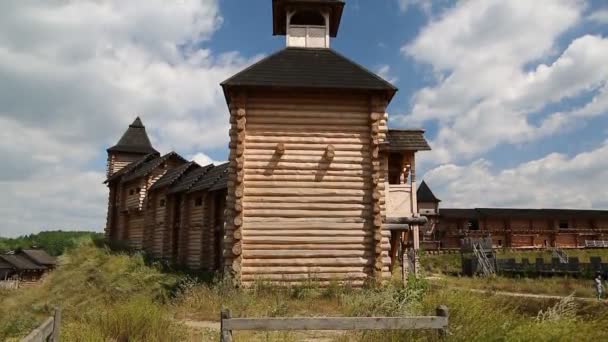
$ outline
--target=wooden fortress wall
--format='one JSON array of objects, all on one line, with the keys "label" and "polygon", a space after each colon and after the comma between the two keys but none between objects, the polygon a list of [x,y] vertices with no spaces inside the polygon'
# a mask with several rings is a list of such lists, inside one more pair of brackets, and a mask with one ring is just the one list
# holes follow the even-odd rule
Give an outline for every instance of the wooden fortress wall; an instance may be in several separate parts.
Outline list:
[{"label": "wooden fortress wall", "polygon": [[[603,219],[577,219],[561,220],[569,223],[569,229],[559,229],[558,220],[549,217],[543,218],[525,219],[517,218],[512,219],[498,218],[483,218],[479,220],[479,230],[471,230],[467,233],[471,236],[482,236],[491,235],[494,247],[523,248],[541,248],[558,246],[568,248],[584,247],[585,240],[608,240],[608,221]],[[437,231],[444,235],[440,238],[442,248],[459,248],[462,236],[457,232],[466,226],[466,219],[458,218],[439,218]]]},{"label": "wooden fortress wall", "polygon": [[231,98],[230,165],[228,188],[224,258],[225,265],[245,286],[255,280],[297,282],[312,279],[322,282],[335,281],[348,281],[356,285],[372,278],[380,279],[389,276],[388,238],[381,230],[385,207],[386,156],[380,153],[378,146],[386,140],[385,100],[374,99],[369,96],[321,93],[248,92]]}]

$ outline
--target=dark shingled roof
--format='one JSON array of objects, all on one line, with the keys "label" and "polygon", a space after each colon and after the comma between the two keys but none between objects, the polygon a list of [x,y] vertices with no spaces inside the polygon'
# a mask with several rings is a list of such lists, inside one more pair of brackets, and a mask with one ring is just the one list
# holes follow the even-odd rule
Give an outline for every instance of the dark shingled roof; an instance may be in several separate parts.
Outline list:
[{"label": "dark shingled roof", "polygon": [[209,191],[213,191],[222,190],[227,188],[228,176],[228,163],[225,163],[226,167],[225,171],[222,172],[219,178],[213,185],[209,190]]},{"label": "dark shingled roof", "polygon": [[221,84],[226,94],[227,88],[236,86],[302,88],[333,89],[362,90],[371,90],[387,92],[390,100],[397,90],[394,86],[382,78],[331,49],[325,48],[300,48],[288,47],[269,56],[233,76]]},{"label": "dark shingled roof", "polygon": [[199,168],[191,169],[187,172],[176,182],[170,187],[167,193],[170,194],[187,191],[202,177],[210,170],[214,167],[211,163],[207,165]]},{"label": "dark shingled roof", "polygon": [[10,254],[2,254],[0,257],[2,259],[13,266],[16,270],[44,270],[48,268],[44,266],[36,264],[25,257],[20,255]]},{"label": "dark shingled roof", "polygon": [[412,150],[414,151],[431,150],[430,146],[424,137],[424,129],[389,129],[387,134],[388,146],[388,151],[395,151]]},{"label": "dark shingled roof", "polygon": [[28,258],[32,261],[40,265],[48,266],[52,266],[56,265],[56,258],[50,255],[45,251],[41,249],[21,249],[17,251],[17,255],[23,255]]},{"label": "dark shingled roof", "polygon": [[104,183],[108,183],[118,179],[127,174],[130,173],[151,159],[159,157],[159,153],[151,153],[139,159],[128,164],[124,167],[109,177]]},{"label": "dark shingled roof", "polygon": [[125,182],[141,177],[148,175],[150,173],[164,162],[173,157],[177,158],[185,163],[188,163],[185,159],[175,152],[170,152],[159,158],[153,159],[145,163],[136,169],[132,172],[122,177],[121,181]]},{"label": "dark shingled roof", "polygon": [[13,265],[5,261],[1,258],[0,259],[0,269],[13,269],[14,267]]},{"label": "dark shingled roof", "polygon": [[539,209],[515,208],[485,208],[463,209],[448,209],[439,209],[439,216],[453,218],[468,218],[491,217],[513,217],[530,219],[537,218],[557,218],[555,219],[582,218],[590,219],[595,218],[608,218],[608,210],[596,210],[574,209],[547,209],[543,208]]},{"label": "dark shingled roof", "polygon": [[139,117],[137,117],[120,139],[116,145],[107,149],[108,152],[116,152],[139,153],[149,154],[150,153],[159,153],[152,146],[143,124]]},{"label": "dark shingled roof", "polygon": [[176,182],[184,173],[193,168],[200,167],[196,162],[192,161],[187,163],[169,170],[149,188],[150,191],[164,187],[169,186]]},{"label": "dark shingled roof", "polygon": [[425,181],[422,181],[422,182],[418,188],[416,193],[417,195],[417,201],[420,202],[440,202],[440,200],[436,197],[428,186]]},{"label": "dark shingled roof", "polygon": [[227,162],[214,167],[210,171],[197,182],[196,182],[188,192],[192,192],[210,190],[217,182],[221,180],[224,175],[227,175],[229,163]]}]

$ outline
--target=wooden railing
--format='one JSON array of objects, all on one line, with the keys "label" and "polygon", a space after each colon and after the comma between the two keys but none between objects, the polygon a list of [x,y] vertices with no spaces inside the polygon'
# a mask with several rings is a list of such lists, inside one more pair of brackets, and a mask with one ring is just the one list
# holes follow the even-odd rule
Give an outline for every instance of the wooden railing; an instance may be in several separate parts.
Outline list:
[{"label": "wooden railing", "polygon": [[232,342],[232,331],[246,330],[269,331],[304,330],[407,330],[422,329],[437,330],[440,336],[447,336],[448,326],[448,317],[449,315],[447,306],[442,305],[436,308],[436,316],[387,317],[313,317],[273,318],[232,318],[229,310],[223,310],[221,314],[221,331],[220,342]]},{"label": "wooden railing", "polygon": [[608,241],[602,240],[585,240],[585,247],[588,248],[608,248]]},{"label": "wooden railing", "polygon": [[59,308],[55,308],[54,315],[46,319],[45,322],[31,332],[31,333],[21,340],[21,342],[58,342],[60,334],[61,311]]}]

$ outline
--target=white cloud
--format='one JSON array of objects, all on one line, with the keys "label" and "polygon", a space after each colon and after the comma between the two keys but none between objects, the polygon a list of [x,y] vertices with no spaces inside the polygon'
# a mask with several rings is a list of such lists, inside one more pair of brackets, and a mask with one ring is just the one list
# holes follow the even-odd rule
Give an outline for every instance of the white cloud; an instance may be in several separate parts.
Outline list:
[{"label": "white cloud", "polygon": [[[33,231],[43,228],[63,228],[76,223],[100,229],[104,224],[105,203],[89,193],[105,193],[98,170],[91,171],[91,162],[106,158],[104,148],[115,143],[136,115],[141,116],[156,146],[163,151],[174,149],[187,153],[226,146],[228,136],[227,109],[219,83],[251,62],[235,52],[215,54],[205,46],[222,23],[217,0],[186,0],[176,1],[154,0],[124,1],[117,0],[45,1],[24,0],[3,3],[0,13],[0,115],[0,158],[8,164],[0,169],[0,191],[4,200],[0,204],[3,220],[0,224],[0,236],[9,229]],[[21,196],[21,189],[39,189],[40,194],[35,200]],[[54,182],[65,189],[57,198]]]},{"label": "white cloud", "polygon": [[433,0],[398,0],[398,4],[402,12],[406,12],[408,10],[413,7],[417,7],[421,10],[427,15],[431,13],[433,5]]},{"label": "white cloud", "polygon": [[385,64],[378,66],[376,71],[378,75],[387,81],[393,84],[396,84],[398,80],[398,77],[397,77],[392,73],[391,68],[389,65]]},{"label": "white cloud", "polygon": [[[402,52],[418,61],[432,66],[437,77],[436,84],[419,90],[413,97],[411,113],[403,117],[401,123],[417,125],[429,120],[438,120],[439,132],[433,143],[434,150],[426,159],[432,159],[436,162],[446,162],[479,156],[501,143],[520,143],[530,141],[563,129],[562,118],[570,113],[559,113],[548,118],[538,126],[531,124],[529,119],[547,106],[589,91],[596,91],[608,81],[608,68],[604,61],[608,59],[608,40],[602,37],[586,35],[573,40],[561,54],[556,53],[556,43],[561,34],[579,23],[586,5],[581,1],[524,1],[474,0],[459,3],[428,24],[412,42],[402,47]],[[608,112],[608,108],[598,97],[593,109],[596,115]],[[551,63],[541,62],[551,58],[556,59]],[[531,70],[530,65],[540,64]]]},{"label": "white cloud", "polygon": [[200,165],[203,166],[210,164],[218,165],[223,163],[226,161],[219,161],[215,160],[207,155],[207,154],[200,152],[197,153],[189,157],[190,160],[193,160]]},{"label": "white cloud", "polygon": [[608,181],[608,141],[596,149],[582,153],[570,158],[562,154],[554,153],[537,160],[527,162],[510,169],[495,171],[489,161],[482,159],[477,160],[468,165],[446,164],[435,168],[426,173],[424,179],[442,201],[442,207],[490,207],[567,208],[594,208],[603,209],[608,207]]}]

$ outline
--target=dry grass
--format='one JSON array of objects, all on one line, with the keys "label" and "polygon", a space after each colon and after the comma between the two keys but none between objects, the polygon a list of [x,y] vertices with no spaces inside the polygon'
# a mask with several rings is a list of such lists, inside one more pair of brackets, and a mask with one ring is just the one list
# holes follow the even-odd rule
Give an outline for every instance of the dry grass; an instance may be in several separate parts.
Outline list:
[{"label": "dry grass", "polygon": [[[71,252],[61,260],[65,263],[40,287],[9,292],[0,292],[0,340],[14,340],[28,332],[47,315],[55,304],[61,304],[64,309],[62,337],[66,341],[213,341],[218,339],[218,332],[210,329],[191,329],[179,323],[179,319],[218,320],[221,307],[229,307],[235,316],[322,316],[431,315],[438,304],[447,304],[451,312],[449,341],[519,341],[604,340],[608,333],[608,309],[596,304],[557,304],[553,301],[505,298],[497,296],[472,294],[443,287],[430,288],[425,281],[412,282],[406,289],[392,283],[386,286],[356,289],[336,284],[327,288],[318,288],[311,284],[288,288],[277,288],[260,282],[248,290],[238,290],[227,282],[218,280],[211,284],[197,283],[183,275],[162,273],[157,267],[146,265],[141,255],[114,254],[87,244]],[[297,341],[314,336],[323,336],[338,341],[437,341],[437,334],[433,332],[396,331],[392,332],[350,332],[342,334],[316,335],[306,332],[235,333],[235,341]],[[449,279],[458,285],[477,287],[486,280],[470,279],[470,283],[457,283],[459,279]],[[532,281],[530,286],[551,287],[561,285]],[[496,279],[491,287],[504,280]]]},{"label": "dry grass", "polygon": [[433,284],[449,288],[449,287],[468,288],[496,291],[516,292],[521,293],[551,295],[564,296],[573,295],[577,297],[587,297],[592,298],[596,295],[592,280],[586,279],[581,279],[565,277],[541,278],[529,278],[491,277],[486,278],[470,277],[444,276],[438,280],[430,280]]}]

